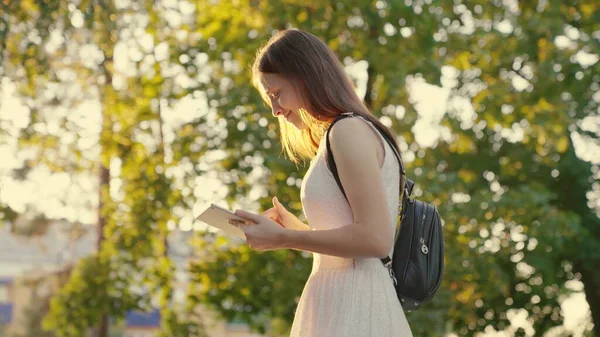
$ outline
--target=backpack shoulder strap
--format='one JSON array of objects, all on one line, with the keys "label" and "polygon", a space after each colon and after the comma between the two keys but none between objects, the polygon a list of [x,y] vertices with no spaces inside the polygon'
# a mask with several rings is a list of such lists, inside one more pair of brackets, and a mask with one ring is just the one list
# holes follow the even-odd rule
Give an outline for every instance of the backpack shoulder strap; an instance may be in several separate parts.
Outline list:
[{"label": "backpack shoulder strap", "polygon": [[341,120],[345,118],[352,117],[353,113],[344,113],[339,116],[335,118],[329,126],[325,134],[326,140],[326,147],[327,151],[326,164],[329,168],[333,175],[338,185],[344,196],[347,199],[345,191],[342,185],[337,171],[337,167],[334,160],[330,145],[329,134],[334,124]]}]

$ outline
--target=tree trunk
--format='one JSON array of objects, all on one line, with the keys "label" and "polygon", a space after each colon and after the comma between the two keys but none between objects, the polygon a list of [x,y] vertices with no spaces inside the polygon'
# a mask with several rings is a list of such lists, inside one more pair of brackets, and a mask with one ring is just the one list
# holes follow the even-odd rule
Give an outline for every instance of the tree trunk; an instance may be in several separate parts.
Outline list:
[{"label": "tree trunk", "polygon": [[[106,84],[101,90],[101,98],[102,108],[101,112],[102,116],[102,127],[99,140],[100,146],[101,156],[99,161],[100,165],[100,176],[99,193],[97,238],[98,236],[97,247],[98,257],[101,250],[101,245],[105,238],[104,234],[104,230],[106,223],[106,218],[104,212],[105,198],[109,198],[108,194],[110,181],[110,170],[109,172],[110,158],[105,162],[102,158],[107,148],[106,144],[109,140],[112,132],[112,121],[110,115],[107,110],[110,103],[110,96],[112,92],[112,74],[111,70],[113,61],[112,56],[107,56],[105,52],[103,61],[101,68],[106,78]],[[100,323],[97,332],[97,337],[108,337],[109,323],[107,314],[103,313],[100,318]]]},{"label": "tree trunk", "polygon": [[102,213],[102,210],[104,205],[102,193],[103,189],[106,188],[108,189],[108,186],[110,182],[110,176],[109,169],[102,164],[100,164],[100,173],[99,196],[98,212],[97,229],[97,252],[101,251],[101,245],[104,240],[104,229],[106,222],[106,220]]},{"label": "tree trunk", "polygon": [[98,331],[98,337],[107,337],[108,335],[109,326],[108,317],[105,313],[101,318],[101,320]]},{"label": "tree trunk", "polygon": [[[366,90],[364,100],[365,105],[371,112],[373,108],[373,88],[375,80],[376,75],[376,71],[373,65],[374,58],[370,57],[367,57],[368,64],[367,69],[367,79]],[[382,27],[377,27],[373,25],[369,29],[369,35],[372,40],[377,40],[379,29]]]},{"label": "tree trunk", "polygon": [[369,62],[367,69],[367,75],[368,75],[364,100],[364,102],[368,109],[371,110],[373,105],[373,100],[372,96],[373,92],[373,88],[375,77],[376,74],[372,64],[370,63]]},{"label": "tree trunk", "polygon": [[[104,241],[104,229],[106,222],[106,220],[102,212],[104,203],[103,200],[102,191],[109,189],[110,177],[110,173],[108,168],[101,163],[100,166],[100,173],[99,196],[98,214],[97,231],[97,252],[99,253],[101,249],[102,242]],[[108,318],[106,314],[103,314],[100,320],[100,324],[97,331],[97,337],[108,337]]]},{"label": "tree trunk", "polygon": [[[157,112],[159,125],[159,129],[158,150],[160,154],[161,158],[161,163],[163,170],[166,170],[166,163],[165,152],[166,154],[164,139],[164,133],[163,129],[164,127],[164,123],[162,115],[161,104],[161,96],[159,93]],[[163,240],[164,246],[164,256],[168,258],[168,229],[165,233]]]}]

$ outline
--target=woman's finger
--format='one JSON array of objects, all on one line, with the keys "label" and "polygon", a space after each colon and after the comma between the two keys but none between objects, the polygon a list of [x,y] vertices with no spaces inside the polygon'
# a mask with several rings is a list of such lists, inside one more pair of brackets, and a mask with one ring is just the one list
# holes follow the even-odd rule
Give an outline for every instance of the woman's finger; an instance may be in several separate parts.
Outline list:
[{"label": "woman's finger", "polygon": [[253,222],[249,221],[242,221],[230,219],[229,221],[228,219],[229,224],[236,226],[251,224]]},{"label": "woman's finger", "polygon": [[272,207],[260,214],[267,217],[282,225],[282,220],[281,215],[277,210],[275,207]]},{"label": "woman's finger", "polygon": [[279,214],[283,214],[287,213],[287,209],[281,204],[277,197],[274,197],[273,199],[273,203],[274,207]]},{"label": "woman's finger", "polygon": [[271,208],[261,213],[261,215],[271,218],[277,217],[278,215],[278,214],[275,208]]}]

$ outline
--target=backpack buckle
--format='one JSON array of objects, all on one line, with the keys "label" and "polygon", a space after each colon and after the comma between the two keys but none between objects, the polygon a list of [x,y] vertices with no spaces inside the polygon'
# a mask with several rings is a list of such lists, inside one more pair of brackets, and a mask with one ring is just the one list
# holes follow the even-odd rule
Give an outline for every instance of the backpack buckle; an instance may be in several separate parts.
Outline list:
[{"label": "backpack buckle", "polygon": [[393,281],[395,287],[398,283],[394,272],[392,268],[392,262],[391,260],[385,264],[385,266],[388,270],[390,276]]},{"label": "backpack buckle", "polygon": [[395,288],[398,284],[397,279],[396,280],[395,274],[392,268],[389,268],[389,273],[391,278],[392,278]]}]

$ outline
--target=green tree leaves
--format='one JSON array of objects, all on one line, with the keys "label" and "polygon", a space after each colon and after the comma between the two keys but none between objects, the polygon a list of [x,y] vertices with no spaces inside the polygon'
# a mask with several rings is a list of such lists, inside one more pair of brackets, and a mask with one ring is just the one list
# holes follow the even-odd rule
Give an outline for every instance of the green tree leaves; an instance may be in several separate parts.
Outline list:
[{"label": "green tree leaves", "polygon": [[[213,177],[227,186],[226,203],[265,210],[274,195],[300,217],[299,187],[307,166],[294,166],[281,155],[276,122],[250,83],[249,67],[257,49],[276,29],[298,27],[322,37],[348,67],[362,62],[366,70],[352,75],[374,114],[390,122],[406,154],[409,175],[417,181],[416,195],[437,205],[445,222],[447,248],[446,273],[442,289],[434,302],[408,316],[416,336],[439,336],[450,331],[470,336],[489,329],[507,329],[515,309],[525,309],[537,336],[561,324],[560,301],[574,291],[566,285],[581,280],[597,328],[600,324],[599,262],[600,230],[597,207],[592,202],[598,180],[598,164],[586,162],[576,155],[574,141],[578,133],[597,143],[597,135],[585,124],[598,113],[599,72],[598,7],[595,1],[511,3],[494,1],[438,2],[408,1],[316,2],[243,0],[160,3],[133,0],[128,6],[114,2],[81,1],[78,5],[29,1],[2,3],[6,15],[0,15],[1,74],[18,84],[19,92],[30,111],[30,120],[19,136],[21,149],[36,149],[38,155],[13,174],[26,180],[29,168],[42,164],[54,172],[96,172],[98,162],[110,170],[110,187],[102,190],[105,241],[97,255],[83,261],[55,303],[47,325],[67,335],[77,335],[85,324],[95,323],[102,312],[118,316],[130,308],[146,308],[153,297],[163,309],[164,336],[199,333],[200,329],[186,323],[199,303],[215,309],[228,320],[246,320],[254,330],[285,334],[311,264],[304,253],[283,251],[259,253],[204,232],[194,242],[197,257],[190,265],[190,292],[185,313],[168,311],[173,295],[173,262],[166,258],[167,223],[177,223],[195,203],[209,201],[197,176]],[[100,158],[91,157],[79,141],[86,137],[68,117],[60,119],[61,135],[46,131],[52,107],[63,106],[72,109],[90,98],[99,102],[105,118],[99,136]],[[439,121],[443,135],[428,147],[418,144],[414,125],[425,113],[410,89],[417,83],[441,85],[449,97],[432,95],[424,100],[446,101],[446,112]],[[198,111],[171,129],[164,124],[170,110],[186,101]],[[95,307],[81,291],[97,289],[106,295]],[[3,222],[16,219],[17,213],[6,205],[0,207]],[[65,41],[49,43],[56,29]],[[69,134],[77,140],[64,147],[63,135]],[[132,286],[140,286],[144,292],[129,293]],[[54,95],[45,94],[46,87],[55,87]],[[95,59],[82,51],[97,50]],[[96,266],[100,272],[96,279],[91,274]],[[70,88],[80,94],[64,95]]]}]

